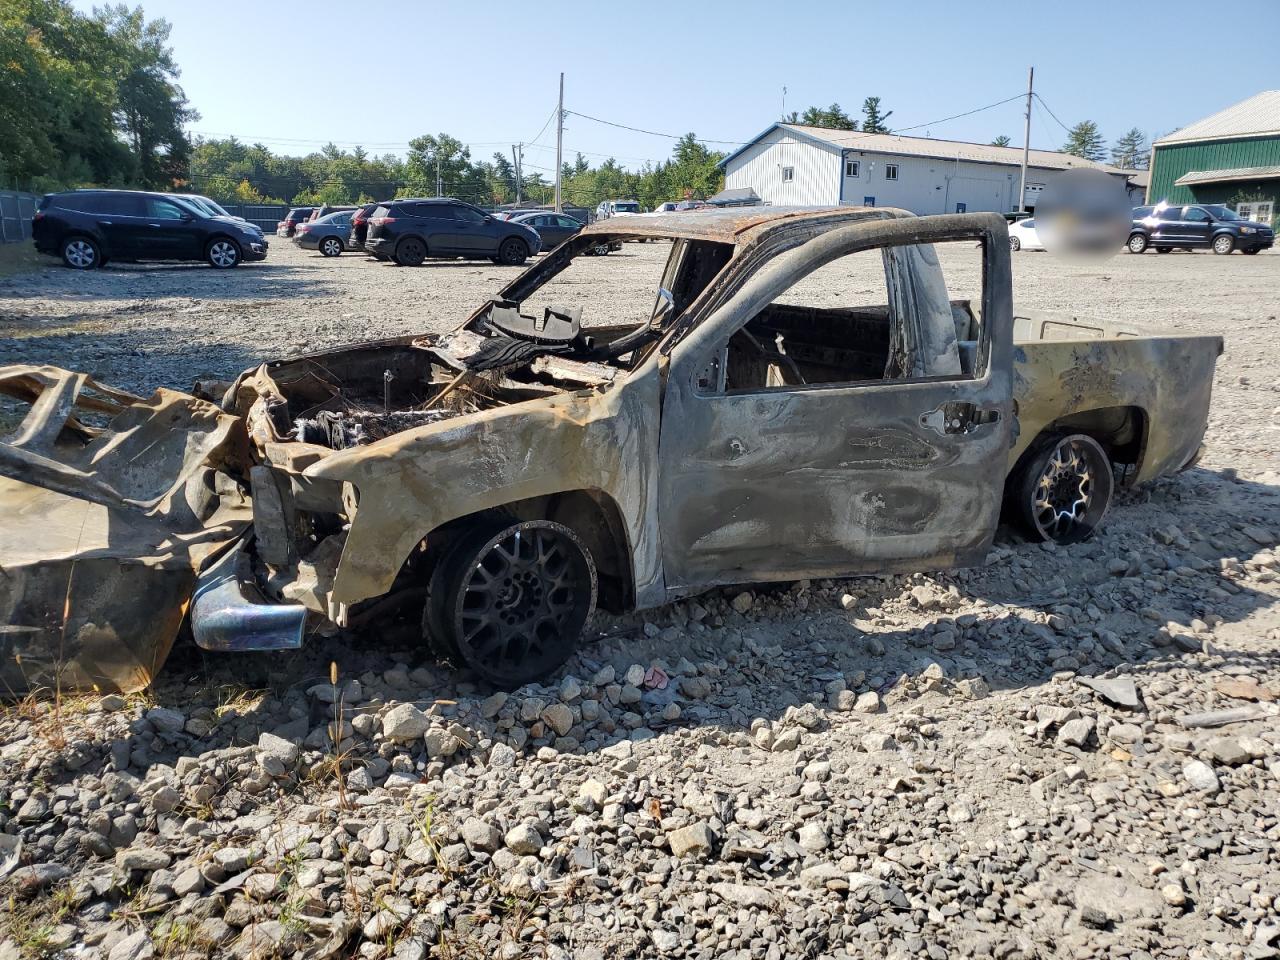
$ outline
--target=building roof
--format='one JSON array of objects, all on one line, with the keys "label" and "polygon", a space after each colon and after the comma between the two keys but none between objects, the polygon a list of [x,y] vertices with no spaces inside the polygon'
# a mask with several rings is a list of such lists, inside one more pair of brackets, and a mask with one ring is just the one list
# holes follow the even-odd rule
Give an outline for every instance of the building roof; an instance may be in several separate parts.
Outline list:
[{"label": "building roof", "polygon": [[583,229],[582,235],[605,235],[623,237],[649,237],[694,239],[736,244],[757,239],[763,234],[795,224],[839,224],[874,218],[894,218],[915,216],[908,211],[889,207],[850,206],[835,207],[761,206],[714,208],[599,220]]},{"label": "building roof", "polygon": [[730,188],[722,190],[708,199],[707,203],[716,204],[757,204],[762,201],[751,186],[742,188]]},{"label": "building roof", "polygon": [[1130,169],[1125,171],[1128,175],[1130,184],[1137,186],[1146,187],[1150,184],[1150,169]]},{"label": "building roof", "polygon": [[1223,139],[1264,135],[1280,135],[1280,89],[1262,92],[1154,141],[1155,146],[1186,142]]},{"label": "building roof", "polygon": [[1250,181],[1280,179],[1280,165],[1200,171],[1190,171],[1173,182],[1178,186],[1235,181]]},{"label": "building roof", "polygon": [[[879,153],[911,155],[948,160],[956,159],[1015,166],[1021,166],[1023,150],[1018,147],[1003,147],[959,141],[905,136],[897,134],[875,134],[776,122],[742,147],[725,157],[719,165],[724,166],[750,146],[775,129],[783,129],[799,138],[844,149]],[[1102,170],[1108,173],[1123,174],[1127,171],[1062,152],[1031,149],[1028,158],[1028,165],[1035,168],[1060,170],[1080,168]]]}]

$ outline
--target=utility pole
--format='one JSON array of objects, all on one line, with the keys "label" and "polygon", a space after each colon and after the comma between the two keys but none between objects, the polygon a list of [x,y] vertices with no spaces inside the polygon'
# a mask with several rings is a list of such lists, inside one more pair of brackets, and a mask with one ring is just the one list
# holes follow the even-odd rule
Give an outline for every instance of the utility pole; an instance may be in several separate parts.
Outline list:
[{"label": "utility pole", "polygon": [[437,158],[436,197],[443,197],[442,189],[441,168],[441,160],[439,147],[437,144]]},{"label": "utility pole", "polygon": [[557,135],[556,158],[555,185],[554,197],[556,213],[562,213],[562,174],[563,130],[564,110],[563,105],[564,95],[564,75],[561,71],[559,85],[559,96],[557,112]]},{"label": "utility pole", "polygon": [[1031,123],[1034,71],[1033,65],[1029,69],[1024,132],[1024,146],[1021,170],[1018,212],[1026,213],[1026,182],[1029,153],[1029,144]]},{"label": "utility pole", "polygon": [[513,162],[513,167],[515,176],[516,190],[516,204],[522,203],[522,173],[521,169],[522,161],[522,151],[523,143],[512,146]]}]

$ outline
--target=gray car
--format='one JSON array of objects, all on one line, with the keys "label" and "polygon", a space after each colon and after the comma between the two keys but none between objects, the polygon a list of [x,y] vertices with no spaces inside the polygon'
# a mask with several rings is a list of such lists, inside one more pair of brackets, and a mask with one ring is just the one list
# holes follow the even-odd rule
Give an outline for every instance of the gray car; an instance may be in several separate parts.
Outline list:
[{"label": "gray car", "polygon": [[347,250],[346,243],[351,231],[352,211],[340,211],[319,218],[313,221],[298,225],[293,240],[300,248],[318,250],[324,257],[336,257]]},{"label": "gray car", "polygon": [[[511,218],[511,222],[523,224],[535,230],[541,238],[543,250],[548,251],[574,236],[584,228],[585,224],[570,216],[543,211],[520,214]],[[621,243],[617,241],[605,241],[587,251],[589,255],[606,255],[612,250],[621,250]]]}]

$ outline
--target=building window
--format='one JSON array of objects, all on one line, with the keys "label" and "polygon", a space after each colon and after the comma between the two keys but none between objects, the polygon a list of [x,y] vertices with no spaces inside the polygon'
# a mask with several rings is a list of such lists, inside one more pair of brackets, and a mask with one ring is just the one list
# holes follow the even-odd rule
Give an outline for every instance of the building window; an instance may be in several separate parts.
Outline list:
[{"label": "building window", "polygon": [[790,166],[784,166],[782,169],[782,183],[789,183],[794,181],[794,167]]},{"label": "building window", "polygon": [[898,164],[885,164],[885,180],[898,180]]},{"label": "building window", "polygon": [[1236,213],[1243,219],[1271,225],[1273,213],[1273,201],[1260,202],[1238,203]]},{"label": "building window", "polygon": [[873,196],[864,196],[863,205],[869,207],[874,207],[876,204],[876,198]]},{"label": "building window", "polygon": [[845,176],[848,177],[855,178],[859,176],[860,170],[860,165],[859,161],[849,160],[845,162]]}]

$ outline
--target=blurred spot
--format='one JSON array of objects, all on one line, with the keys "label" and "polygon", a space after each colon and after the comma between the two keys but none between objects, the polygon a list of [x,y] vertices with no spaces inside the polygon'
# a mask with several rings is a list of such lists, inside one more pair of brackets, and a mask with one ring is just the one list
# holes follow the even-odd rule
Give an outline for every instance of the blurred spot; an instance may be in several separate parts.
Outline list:
[{"label": "blurred spot", "polygon": [[1118,178],[1098,170],[1081,169],[1065,171],[1050,181],[1040,196],[1035,209],[1036,233],[1046,249],[1057,256],[1068,259],[1097,261],[1107,259],[1119,252],[1128,237],[1132,222],[1132,209],[1124,186]]}]

